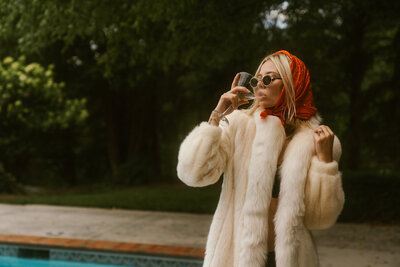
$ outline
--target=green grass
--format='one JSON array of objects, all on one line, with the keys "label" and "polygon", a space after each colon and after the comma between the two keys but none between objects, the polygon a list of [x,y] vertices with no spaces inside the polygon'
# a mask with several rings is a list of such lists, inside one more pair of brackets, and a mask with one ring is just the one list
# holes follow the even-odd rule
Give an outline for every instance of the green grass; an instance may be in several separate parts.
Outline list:
[{"label": "green grass", "polygon": [[212,214],[215,210],[219,198],[220,186],[214,186],[203,188],[195,188],[184,186],[169,186],[164,185],[160,186],[146,186],[122,188],[88,188],[84,189],[78,188],[67,190],[57,190],[55,193],[50,190],[46,193],[24,195],[0,196],[0,203],[21,204],[39,204],[88,207],[111,208],[163,211],[170,211],[196,213],[208,213]]}]

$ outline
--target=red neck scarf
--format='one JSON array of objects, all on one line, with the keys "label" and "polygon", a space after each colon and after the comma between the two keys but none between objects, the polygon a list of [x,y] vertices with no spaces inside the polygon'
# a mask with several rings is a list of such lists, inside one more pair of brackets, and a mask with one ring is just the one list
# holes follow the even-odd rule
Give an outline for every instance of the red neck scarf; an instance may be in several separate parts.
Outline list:
[{"label": "red neck scarf", "polygon": [[[304,63],[300,59],[295,56],[284,50],[280,51],[273,53],[276,54],[281,53],[290,57],[290,68],[292,73],[294,85],[295,95],[295,99],[296,113],[294,117],[307,120],[318,112],[314,105],[309,72]],[[283,126],[285,126],[285,120],[284,113],[287,108],[287,103],[285,93],[285,87],[283,87],[279,98],[275,106],[264,110],[260,113],[260,117],[264,119],[269,115],[271,115],[279,117],[281,121]]]}]

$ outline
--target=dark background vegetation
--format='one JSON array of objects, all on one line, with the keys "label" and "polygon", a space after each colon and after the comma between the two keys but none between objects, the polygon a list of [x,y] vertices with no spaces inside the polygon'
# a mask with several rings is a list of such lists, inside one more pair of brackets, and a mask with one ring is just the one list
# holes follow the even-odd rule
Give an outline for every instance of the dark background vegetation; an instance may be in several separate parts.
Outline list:
[{"label": "dark background vegetation", "polygon": [[[397,197],[400,178],[400,108],[400,1],[342,0],[272,1],[154,0],[100,0],[96,1],[28,0],[10,1],[0,0],[0,59],[24,57],[21,64],[38,63],[46,69],[51,64],[55,81],[63,84],[63,98],[82,100],[88,115],[82,124],[82,116],[66,124],[30,129],[25,119],[13,125],[15,118],[8,116],[7,109],[2,107],[0,128],[0,191],[17,191],[15,184],[46,187],[54,189],[103,184],[110,188],[145,185],[149,188],[162,184],[177,184],[176,168],[179,145],[185,136],[196,124],[207,119],[222,93],[228,89],[235,74],[241,71],[254,72],[263,57],[274,51],[285,49],[301,58],[310,70],[316,105],[326,124],[330,126],[342,141],[343,155],[340,162],[347,201],[341,219],[345,221],[400,221]],[[54,108],[52,101],[32,103],[31,112],[51,112]],[[181,211],[210,212],[214,210],[188,207]],[[15,85],[16,98],[25,91],[25,86]],[[210,208],[217,202],[218,191],[211,198]],[[8,102],[0,93],[0,105]],[[170,188],[169,196],[178,194]],[[138,194],[137,190],[128,194]]]}]

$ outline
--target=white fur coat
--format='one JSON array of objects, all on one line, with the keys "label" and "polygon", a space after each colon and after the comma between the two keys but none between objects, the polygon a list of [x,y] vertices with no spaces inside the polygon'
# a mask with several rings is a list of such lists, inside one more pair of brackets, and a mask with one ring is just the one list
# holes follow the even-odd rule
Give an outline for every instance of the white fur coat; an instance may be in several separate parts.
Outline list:
[{"label": "white fur coat", "polygon": [[[341,175],[338,169],[338,163],[341,153],[340,141],[335,137],[334,148],[334,161],[330,163],[320,162],[314,154],[313,130],[306,127],[299,127],[286,149],[281,167],[277,170],[278,158],[286,137],[284,129],[278,117],[270,116],[263,120],[259,118],[259,111],[250,116],[241,111],[236,111],[229,115],[230,126],[218,127],[204,122],[192,130],[182,143],[179,151],[177,171],[180,179],[189,186],[205,186],[215,183],[224,172],[224,178],[219,203],[212,221],[207,241],[204,267],[264,267],[267,259],[268,221],[268,212],[275,172],[279,171],[281,179],[278,208],[274,219],[276,236],[275,244],[276,262],[277,267],[311,267],[318,266],[318,256],[309,229],[320,229],[327,228],[334,224],[344,205],[344,194],[341,183]],[[317,116],[310,119],[314,128],[319,125],[320,120]]]}]

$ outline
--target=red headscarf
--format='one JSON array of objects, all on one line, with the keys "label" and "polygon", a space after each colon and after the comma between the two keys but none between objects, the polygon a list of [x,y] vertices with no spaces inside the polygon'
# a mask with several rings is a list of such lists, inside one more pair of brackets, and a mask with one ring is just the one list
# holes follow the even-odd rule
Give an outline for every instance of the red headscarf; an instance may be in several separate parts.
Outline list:
[{"label": "red headscarf", "polygon": [[[290,68],[292,73],[294,85],[295,95],[295,100],[296,112],[295,117],[302,119],[308,119],[317,113],[317,109],[314,105],[309,72],[306,66],[300,59],[295,56],[284,50],[279,51],[273,54],[277,54],[281,53],[287,55],[291,59],[290,64]],[[270,108],[266,109],[260,113],[261,118],[264,119],[269,115],[271,115],[279,117],[284,127],[285,124],[283,112],[287,109],[287,103],[285,93],[285,87],[283,87],[279,98],[275,106]]]}]

